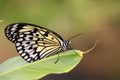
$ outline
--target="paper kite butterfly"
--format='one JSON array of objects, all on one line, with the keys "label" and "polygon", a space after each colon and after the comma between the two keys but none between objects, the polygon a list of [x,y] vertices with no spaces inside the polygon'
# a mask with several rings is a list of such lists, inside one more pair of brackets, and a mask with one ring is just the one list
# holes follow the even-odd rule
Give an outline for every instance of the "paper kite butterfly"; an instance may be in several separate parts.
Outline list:
[{"label": "paper kite butterfly", "polygon": [[9,40],[13,42],[15,44],[16,48],[17,51],[24,60],[28,62],[33,62],[41,59],[58,53],[62,51],[65,51],[68,47],[70,43],[70,40],[65,40],[58,34],[54,32],[53,31],[43,27],[37,25],[25,23],[16,23],[8,25],[5,29],[5,34],[8,39]]}]

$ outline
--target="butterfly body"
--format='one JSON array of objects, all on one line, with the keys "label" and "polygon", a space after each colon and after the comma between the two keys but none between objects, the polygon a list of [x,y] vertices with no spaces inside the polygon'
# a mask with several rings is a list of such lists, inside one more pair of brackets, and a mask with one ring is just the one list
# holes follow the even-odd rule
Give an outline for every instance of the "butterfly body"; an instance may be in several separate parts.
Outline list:
[{"label": "butterfly body", "polygon": [[62,51],[65,51],[69,45],[70,43],[70,42],[68,39],[67,41],[65,40],[58,34],[53,31],[43,27],[37,25],[25,23],[16,23],[8,25],[5,29],[5,34],[8,39],[9,40],[13,42],[15,44],[17,52],[19,53],[22,58],[28,62],[33,62],[37,60],[39,60],[46,57],[56,54]]}]

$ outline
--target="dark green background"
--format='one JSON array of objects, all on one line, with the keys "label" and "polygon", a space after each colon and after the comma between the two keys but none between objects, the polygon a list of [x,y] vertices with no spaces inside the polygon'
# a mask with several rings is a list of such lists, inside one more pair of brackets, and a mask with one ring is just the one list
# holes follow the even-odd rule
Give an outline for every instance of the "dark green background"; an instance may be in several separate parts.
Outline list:
[{"label": "dark green background", "polygon": [[43,26],[56,32],[60,34],[64,39],[68,39],[70,37],[74,35],[82,32],[84,34],[83,35],[73,39],[72,44],[73,48],[78,49],[84,51],[92,47],[92,46],[96,40],[100,40],[100,41],[94,50],[85,55],[83,59],[79,65],[73,70],[69,73],[68,74],[56,75],[51,75],[47,76],[40,80],[120,80],[120,1],[118,0],[0,0],[0,52],[0,63],[1,63],[11,57],[18,55],[14,46],[15,45],[8,41],[4,34],[4,29],[7,25],[11,23],[22,22],[36,24],[42,26]]}]

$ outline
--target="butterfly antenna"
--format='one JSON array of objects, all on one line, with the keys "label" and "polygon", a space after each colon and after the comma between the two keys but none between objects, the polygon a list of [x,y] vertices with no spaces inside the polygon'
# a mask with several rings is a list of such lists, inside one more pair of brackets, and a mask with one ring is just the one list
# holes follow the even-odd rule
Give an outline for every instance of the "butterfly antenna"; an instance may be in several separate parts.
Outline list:
[{"label": "butterfly antenna", "polygon": [[68,39],[69,40],[70,40],[78,36],[83,34],[84,33],[80,33],[78,34],[73,36]]},{"label": "butterfly antenna", "polygon": [[93,50],[96,46],[99,41],[98,39],[93,46],[93,47],[88,50],[82,53],[85,54]]}]

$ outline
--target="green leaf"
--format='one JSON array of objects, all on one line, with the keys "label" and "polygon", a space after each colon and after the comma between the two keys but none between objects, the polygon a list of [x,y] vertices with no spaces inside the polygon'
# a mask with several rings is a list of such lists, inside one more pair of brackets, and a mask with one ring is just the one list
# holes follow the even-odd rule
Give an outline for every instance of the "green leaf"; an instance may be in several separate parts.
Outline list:
[{"label": "green leaf", "polygon": [[60,53],[58,62],[55,64],[56,59],[57,61],[58,55],[51,56],[47,58],[42,59],[38,61],[32,63],[28,63],[23,60],[19,55],[19,57],[15,57],[8,60],[1,64],[0,65],[0,80],[34,80],[39,79],[49,74],[57,74],[66,73],[70,71],[79,63],[83,56],[82,52],[81,52],[77,50],[73,51],[72,49],[71,51],[67,51],[62,53]]}]

